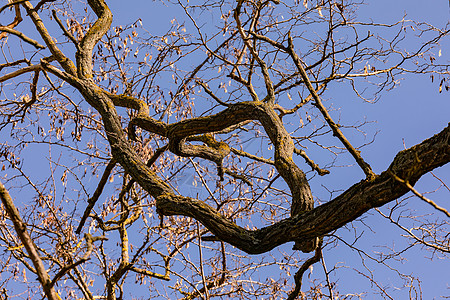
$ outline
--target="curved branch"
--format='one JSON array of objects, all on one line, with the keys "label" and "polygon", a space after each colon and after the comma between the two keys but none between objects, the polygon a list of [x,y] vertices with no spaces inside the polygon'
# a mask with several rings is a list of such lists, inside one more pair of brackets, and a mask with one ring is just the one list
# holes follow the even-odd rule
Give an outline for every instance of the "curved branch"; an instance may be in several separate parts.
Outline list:
[{"label": "curved branch", "polygon": [[[156,175],[139,157],[127,140],[115,108],[109,97],[90,80],[81,80],[72,82],[90,104],[101,114],[113,156],[139,185],[155,198],[158,213],[162,215],[181,215],[195,218],[220,239],[250,254],[264,253],[278,246],[291,241],[311,241],[352,221],[372,208],[381,206],[407,193],[409,189],[392,178],[390,171],[414,184],[423,175],[450,161],[450,125],[438,134],[411,148],[398,153],[388,170],[370,180],[361,181],[333,200],[314,209],[299,214],[258,230],[246,230],[221,215],[218,211],[201,201],[187,197],[176,196],[166,182]],[[237,122],[241,122],[250,118],[259,119],[276,149],[275,158],[275,165],[287,183],[292,180],[289,186],[293,190],[306,187],[299,184],[291,186],[295,181],[298,174],[287,174],[287,170],[296,167],[288,153],[292,155],[293,146],[276,126],[281,122],[273,109],[267,104],[260,102],[244,102],[235,104],[215,115],[182,121],[168,126],[167,130],[169,138],[183,138],[190,135],[219,131]]]},{"label": "curved branch", "polygon": [[322,245],[322,241],[320,241],[318,246],[315,252],[314,256],[305,261],[299,269],[294,276],[295,285],[294,289],[289,295],[287,299],[288,300],[293,300],[297,299],[298,295],[300,294],[302,283],[302,279],[304,272],[308,270],[312,265],[316,263],[321,259],[322,255],[322,251],[321,249]]},{"label": "curved branch", "polygon": [[372,208],[379,207],[396,199],[410,191],[407,187],[399,183],[391,176],[392,172],[403,178],[407,178],[412,185],[423,175],[450,162],[450,125],[438,134],[409,149],[399,152],[387,170],[381,174],[376,176],[371,180],[362,181],[354,185],[335,199],[312,210],[283,220],[273,225],[256,230],[246,230],[221,215],[214,209],[201,201],[186,197],[171,195],[163,195],[157,198],[157,211],[163,215],[182,215],[192,217],[198,220],[220,239],[250,254],[261,254],[285,243],[296,240],[309,240],[337,229],[357,218]]},{"label": "curved branch", "polygon": [[[213,140],[203,141],[211,147],[187,145],[185,143],[186,137],[219,131],[247,120],[258,120],[263,126],[275,148],[274,163],[279,173],[289,186],[292,196],[291,215],[295,215],[313,208],[314,203],[309,185],[305,174],[294,162],[292,158],[294,147],[292,139],[271,105],[260,101],[232,104],[226,109],[214,115],[190,119],[164,126],[169,143],[169,148],[173,153],[183,156],[197,156],[212,160],[220,167],[222,158],[230,152],[229,145]],[[113,155],[129,174],[145,189],[156,198],[161,196],[183,202],[183,197],[174,198],[173,192],[169,186],[145,165],[132,148],[126,139],[118,116],[109,94],[104,92],[90,80],[74,80],[72,84],[82,93],[87,102],[97,109],[102,116],[105,127],[112,150]],[[314,250],[316,242],[303,245],[297,242],[294,248],[307,252]],[[207,216],[217,212],[205,212]]]},{"label": "curved branch", "polygon": [[94,47],[101,38],[109,29],[111,25],[112,21],[112,14],[110,10],[104,1],[105,0],[88,0],[89,5],[98,17],[97,21],[96,21],[81,40],[76,54],[76,58],[78,75],[81,78],[92,78],[92,52]]}]

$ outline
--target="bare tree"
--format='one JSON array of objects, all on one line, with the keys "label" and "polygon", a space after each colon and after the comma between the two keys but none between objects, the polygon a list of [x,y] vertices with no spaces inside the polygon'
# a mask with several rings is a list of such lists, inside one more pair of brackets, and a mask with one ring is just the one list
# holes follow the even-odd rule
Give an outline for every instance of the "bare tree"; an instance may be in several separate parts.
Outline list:
[{"label": "bare tree", "polygon": [[[9,0],[0,7],[0,35],[3,61],[0,65],[1,102],[0,111],[2,181],[0,195],[4,208],[0,215],[1,267],[0,299],[47,297],[51,299],[214,298],[363,299],[366,293],[342,291],[337,283],[342,265],[327,266],[324,256],[344,246],[359,254],[361,266],[350,266],[373,287],[371,292],[392,300],[398,292],[377,279],[372,268],[389,268],[403,283],[398,288],[413,300],[422,298],[420,280],[398,268],[397,262],[408,249],[421,248],[435,257],[446,258],[450,250],[447,209],[413,186],[424,174],[432,174],[443,190],[450,191],[447,183],[432,171],[450,162],[450,125],[418,144],[399,152],[386,170],[377,175],[360,151],[376,139],[360,137],[371,124],[366,121],[348,126],[338,115],[332,92],[346,85],[363,101],[376,102],[383,93],[396,87],[401,77],[424,74],[438,84],[439,93],[449,91],[449,63],[442,61],[439,45],[449,34],[450,29],[404,18],[392,25],[364,19],[357,12],[363,1],[339,0],[269,1],[168,1],[163,3],[177,12],[166,33],[157,36],[153,27],[144,27],[139,16],[130,24],[116,24],[105,0],[70,1],[41,0],[33,6],[30,1]],[[371,210],[405,235],[401,248],[387,248],[375,254],[360,248],[356,241],[363,240],[364,216]],[[340,167],[342,157],[361,173],[363,179],[345,190],[329,190],[330,200],[317,198],[312,184]],[[419,198],[432,206],[426,213],[414,212],[411,197]],[[302,289],[303,275],[320,263],[323,275],[313,275]],[[344,237],[341,228],[351,231],[354,238]]]}]

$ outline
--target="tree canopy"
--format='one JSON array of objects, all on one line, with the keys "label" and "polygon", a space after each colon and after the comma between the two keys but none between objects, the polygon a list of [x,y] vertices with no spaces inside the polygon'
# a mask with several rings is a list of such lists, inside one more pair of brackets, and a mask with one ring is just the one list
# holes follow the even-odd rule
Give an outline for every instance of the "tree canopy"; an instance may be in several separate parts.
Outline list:
[{"label": "tree canopy", "polygon": [[[446,179],[432,172],[450,162],[450,124],[392,156],[385,169],[378,172],[366,155],[376,141],[377,128],[359,109],[349,109],[352,119],[341,115],[342,97],[352,97],[371,107],[406,79],[416,76],[436,86],[439,95],[450,90],[449,61],[444,60],[442,43],[448,42],[449,23],[443,26],[404,18],[389,24],[360,14],[363,1],[339,0],[269,1],[168,1],[145,3],[146,8],[166,6],[175,16],[167,26],[158,20],[148,26],[138,15],[130,24],[115,23],[109,1],[10,0],[0,8],[1,73],[0,132],[1,201],[0,226],[2,299],[46,297],[50,299],[218,298],[360,299],[371,293],[340,290],[338,263],[328,270],[324,257],[342,246],[357,252],[362,260],[354,275],[364,277],[375,294],[393,300],[399,292],[374,278],[371,263],[393,271],[402,283],[397,288],[413,299],[421,299],[420,280],[400,269],[396,263],[407,250],[419,248],[437,258],[446,258],[450,251],[447,204],[432,200],[414,185],[424,176],[431,173],[440,190],[450,192]],[[360,228],[377,229],[378,224],[364,224],[368,212],[377,215],[403,233],[406,243],[371,254],[359,248],[358,241],[370,235]],[[346,165],[352,184],[327,190],[327,199],[317,190],[327,177],[337,181]],[[316,263],[322,266],[323,274],[301,283]],[[423,211],[413,209],[417,198],[428,205]],[[415,103],[411,99],[411,106],[433,104]],[[405,138],[415,133],[404,131]],[[350,238],[342,230],[351,231]]]}]

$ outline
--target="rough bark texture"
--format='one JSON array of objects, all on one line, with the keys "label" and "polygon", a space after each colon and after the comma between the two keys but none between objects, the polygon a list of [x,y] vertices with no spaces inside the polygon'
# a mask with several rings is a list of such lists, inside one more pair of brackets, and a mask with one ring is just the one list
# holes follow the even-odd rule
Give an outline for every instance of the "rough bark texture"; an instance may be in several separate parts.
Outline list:
[{"label": "rough bark texture", "polygon": [[165,215],[186,215],[200,220],[208,228],[221,239],[248,253],[255,254],[263,253],[287,242],[296,240],[309,239],[320,236],[339,228],[360,216],[372,208],[379,207],[396,199],[407,193],[409,189],[392,178],[391,172],[402,178],[409,178],[410,182],[415,183],[420,177],[428,172],[449,162],[450,158],[450,125],[438,134],[413,147],[398,153],[388,169],[370,181],[362,181],[352,186],[345,192],[331,201],[305,213],[283,220],[273,225],[254,231],[246,230],[225,219],[211,208],[202,202],[187,198],[166,195],[158,198],[157,206],[160,212]]},{"label": "rough bark texture", "polygon": [[[416,24],[417,36],[430,36],[436,30],[434,39],[425,41],[417,53],[399,49],[410,27],[406,22],[389,25],[353,21],[354,8],[326,1],[310,8],[279,1],[246,1],[216,2],[194,7],[185,2],[178,2],[198,32],[190,32],[174,19],[167,35],[140,37],[138,22],[125,26],[112,26],[112,14],[105,0],[86,0],[92,14],[70,12],[70,1],[41,0],[34,8],[29,1],[14,1],[0,8],[0,13],[13,6],[16,15],[12,24],[0,28],[0,39],[12,34],[28,45],[44,49],[34,53],[23,47],[23,53],[4,53],[9,59],[0,69],[14,68],[0,77],[6,100],[2,100],[0,130],[11,129],[10,137],[18,143],[14,146],[2,144],[0,157],[39,193],[36,206],[44,193],[55,202],[60,191],[55,182],[61,168],[65,168],[61,180],[65,183],[67,172],[75,176],[80,187],[64,187],[63,199],[72,199],[70,193],[77,193],[75,200],[89,199],[76,230],[72,230],[82,204],[61,205],[53,202],[32,212],[29,227],[36,226],[47,211],[54,212],[55,229],[49,220],[43,220],[41,239],[34,244],[23,221],[4,187],[0,183],[0,197],[13,224],[34,265],[27,263],[28,257],[23,249],[9,249],[32,272],[36,273],[48,299],[59,299],[52,286],[61,287],[60,280],[67,276],[81,289],[83,298],[123,298],[123,284],[131,273],[167,280],[172,276],[181,278],[179,292],[189,299],[217,290],[215,296],[227,295],[221,284],[228,282],[230,298],[244,289],[235,283],[256,269],[242,271],[225,266],[229,249],[225,249],[224,241],[249,254],[261,254],[289,242],[294,242],[294,250],[317,253],[301,267],[295,278],[296,288],[290,297],[295,298],[300,291],[301,274],[321,258],[321,243],[323,236],[358,218],[369,210],[395,200],[409,192],[422,175],[450,162],[450,126],[416,146],[398,153],[388,169],[377,176],[355,146],[344,136],[345,120],[340,125],[321,97],[335,97],[330,82],[349,79],[356,94],[361,97],[355,78],[363,79],[381,91],[395,86],[399,76],[412,73],[440,76],[440,90],[447,87],[449,65],[433,64],[432,51],[450,31]],[[329,173],[307,156],[317,156],[314,146],[325,151],[336,147],[349,153],[367,177],[332,200],[315,208],[311,189],[304,171],[294,162],[293,155],[300,155],[319,176]],[[50,161],[49,180],[34,186],[15,153],[35,143],[67,147],[81,156],[66,164]],[[99,263],[85,264],[94,250],[94,241],[107,239],[86,235],[87,252],[78,260],[80,243],[73,236],[87,229],[84,223],[90,218],[104,233],[118,231],[121,251],[108,256],[109,243],[99,243]],[[209,195],[203,199],[183,196],[185,182],[179,184],[178,175],[195,174]],[[222,24],[212,35],[206,26],[196,24],[195,17],[217,10],[221,15]],[[191,259],[173,261],[194,239],[198,239],[200,269]],[[215,267],[214,254],[203,260],[201,249],[219,253],[201,241],[221,241],[222,267],[220,273]],[[20,9],[26,13],[40,37],[41,43],[16,30],[22,19]],[[109,161],[93,195],[89,196],[88,170],[95,174],[103,161]],[[105,289],[102,296],[94,296],[89,290],[89,273],[104,277]],[[364,38],[357,35],[368,26],[385,30],[392,27],[398,32],[392,40],[370,33]],[[246,150],[241,143],[246,140],[269,144],[273,152]],[[270,226],[248,231],[245,219],[264,218]],[[153,273],[153,254],[160,255],[165,274]],[[55,20],[60,34],[52,36],[43,24]],[[241,296],[260,295],[269,289],[266,283]],[[56,274],[51,282],[41,258],[44,254],[51,261],[49,274]],[[272,261],[283,267],[300,263],[294,256],[284,266],[275,255]],[[86,100],[81,105],[72,99],[73,90],[69,84]],[[129,241],[127,231],[136,220],[137,234]],[[285,213],[285,199],[291,200],[290,217],[280,220]],[[188,66],[205,53],[204,61],[190,71]],[[41,10],[52,9],[52,20],[39,16]],[[21,87],[28,82],[18,77],[28,73],[31,77],[29,90]],[[187,268],[181,272],[170,271],[179,261]],[[279,20],[278,16],[287,9],[292,10],[288,19]],[[139,249],[135,248],[137,236],[146,237]],[[211,103],[201,102],[199,93],[206,93]],[[204,285],[199,290],[195,281],[196,272]],[[11,239],[3,231],[3,244],[8,245]],[[105,132],[109,149],[101,148]],[[286,284],[281,276],[273,289]],[[210,161],[217,166],[217,176],[209,167]],[[213,272],[205,277],[204,262]],[[325,32],[308,32],[315,25]],[[4,44],[11,49],[21,48],[10,42]],[[67,37],[70,44],[60,41],[61,33]],[[113,175],[118,175],[123,181],[113,183]],[[432,63],[417,63],[429,56]],[[355,33],[356,37],[345,36],[348,29]],[[446,242],[444,233],[436,247]],[[162,218],[165,216],[185,216],[190,218]],[[333,157],[327,167],[337,166]],[[365,124],[350,126],[359,131]],[[244,223],[242,227],[233,222],[233,218]],[[149,226],[146,211],[154,223]],[[229,14],[222,12],[223,7],[230,8]],[[433,247],[423,238],[422,245]],[[68,219],[65,209],[73,210]],[[192,281],[188,288],[181,281]],[[212,44],[220,45],[214,50],[209,49]],[[10,183],[17,178],[5,176]],[[327,283],[333,299],[332,284]],[[206,228],[200,232],[200,221]],[[195,270],[187,277],[183,276],[190,270]],[[306,114],[307,124],[301,117]]]},{"label": "rough bark texture", "polygon": [[[291,241],[303,242],[312,240],[338,228],[355,219],[372,208],[381,206],[407,193],[409,189],[392,178],[391,172],[413,184],[424,174],[450,161],[450,127],[446,128],[438,134],[411,148],[398,153],[388,170],[370,180],[364,180],[354,185],[341,195],[329,202],[316,208],[255,231],[247,230],[228,220],[213,208],[199,200],[175,195],[167,184],[151,171],[133,150],[122,131],[114,105],[108,96],[87,79],[81,84],[76,84],[87,101],[99,111],[102,116],[114,157],[139,184],[157,199],[157,210],[162,215],[180,215],[192,217],[198,220],[220,239],[250,254],[264,253],[278,246]],[[278,118],[268,106],[260,102],[239,103],[216,115],[183,121],[169,126],[168,137],[183,137],[196,134],[218,131],[255,116],[263,125],[276,148],[275,163],[278,171],[288,184],[294,197],[310,197],[309,187],[305,185],[303,172],[296,167],[290,156],[292,152],[289,139],[278,125]]]},{"label": "rough bark texture", "polygon": [[[92,67],[90,57],[92,49],[109,26],[112,17],[104,1],[87,1],[99,18],[86,35],[82,41],[84,52],[77,55],[78,74],[73,74],[71,64],[66,64],[62,58],[57,60],[65,67],[66,72],[62,72],[47,64],[42,66],[48,71],[66,81],[79,90],[87,102],[101,114],[104,126],[114,159],[148,192],[157,199],[157,210],[162,215],[182,215],[192,217],[198,220],[220,239],[231,244],[248,253],[256,254],[266,252],[281,244],[292,241],[296,242],[294,248],[307,252],[314,250],[317,238],[350,222],[371,208],[377,207],[396,199],[407,192],[407,188],[390,177],[392,173],[413,184],[424,174],[449,161],[449,128],[444,129],[441,133],[412,148],[399,153],[388,170],[379,175],[369,175],[366,180],[354,185],[340,196],[330,202],[313,209],[313,200],[310,188],[304,173],[292,160],[294,145],[280,118],[275,112],[273,103],[256,101],[231,104],[224,110],[214,115],[189,119],[171,124],[155,120],[148,115],[149,109],[143,101],[128,96],[111,94],[96,86],[91,78]],[[221,161],[231,150],[225,143],[218,142],[209,134],[223,130],[245,121],[256,120],[262,125],[274,147],[274,164],[278,172],[289,187],[292,197],[291,217],[275,224],[255,231],[246,230],[228,220],[202,201],[175,195],[174,191],[144,163],[131,146],[123,129],[115,105],[137,110],[137,116],[130,121],[131,139],[136,126],[169,139],[169,148],[174,154],[191,157],[200,157],[217,163],[221,176]],[[308,83],[308,78],[290,43],[290,53]],[[185,139],[196,137],[206,145],[187,145]],[[316,102],[320,100],[309,83],[308,87],[315,96]]]}]

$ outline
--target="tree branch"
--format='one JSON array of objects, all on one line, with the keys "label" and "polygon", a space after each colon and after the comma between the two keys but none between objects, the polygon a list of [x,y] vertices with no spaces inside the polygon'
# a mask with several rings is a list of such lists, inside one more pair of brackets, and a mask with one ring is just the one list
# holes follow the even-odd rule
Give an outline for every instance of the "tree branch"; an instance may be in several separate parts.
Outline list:
[{"label": "tree branch", "polygon": [[369,164],[363,159],[358,150],[354,148],[344,135],[340,129],[338,124],[335,123],[326,109],[323,105],[320,98],[312,85],[304,68],[300,59],[294,50],[293,42],[292,38],[289,32],[288,37],[288,44],[289,42],[288,51],[289,55],[291,56],[305,84],[312,96],[315,102],[315,106],[318,108],[333,131],[333,135],[337,137],[347,149],[354,158],[358,164],[364,172],[368,180],[372,180],[375,175],[372,170]]},{"label": "tree branch", "polygon": [[35,48],[40,49],[45,49],[45,47],[35,40],[31,39],[21,32],[9,27],[5,26],[0,26],[0,32],[6,32],[15,35],[24,41],[34,46]]},{"label": "tree branch", "polygon": [[409,189],[392,178],[391,172],[408,179],[412,185],[423,175],[450,162],[450,125],[438,134],[409,149],[399,152],[387,170],[370,181],[362,181],[354,185],[335,199],[312,210],[281,221],[273,225],[256,230],[246,230],[221,215],[214,209],[201,201],[186,197],[171,195],[164,195],[157,198],[157,211],[163,215],[182,215],[192,217],[200,221],[216,236],[222,240],[250,254],[257,254],[264,253],[282,244],[296,240],[307,240],[323,235],[339,228],[357,218],[372,208],[379,207],[396,199],[407,193]]},{"label": "tree branch", "polygon": [[436,209],[442,212],[448,216],[446,217],[450,217],[450,214],[445,208],[441,207],[438,205],[433,201],[427,198],[422,194],[415,189],[414,188],[408,181],[409,180],[403,180],[393,173],[391,173],[392,177],[399,182],[405,185],[411,192],[424,201],[432,206]]},{"label": "tree branch", "polygon": [[48,299],[53,300],[61,300],[61,299],[53,288],[51,283],[50,278],[35,246],[33,240],[30,236],[27,230],[26,225],[23,221],[8,192],[2,183],[0,181],[0,197],[5,209],[8,214],[10,219],[14,225],[16,232],[23,244],[35,268],[38,279],[41,284],[44,291]]},{"label": "tree branch", "polygon": [[112,171],[116,164],[116,162],[113,157],[110,161],[106,167],[102,176],[93,195],[92,196],[88,201],[88,205],[85,210],[78,226],[75,232],[79,235],[86,221],[90,214],[90,213],[101,194],[105,185],[106,185],[108,179]]},{"label": "tree branch", "polygon": [[49,49],[52,54],[66,72],[72,75],[76,75],[76,68],[72,61],[64,55],[62,51],[57,47],[55,41],[46,28],[42,20],[29,1],[22,3],[28,14],[32,20],[37,30]]},{"label": "tree branch", "polygon": [[105,0],[87,0],[89,5],[98,17],[97,21],[94,23],[82,39],[79,44],[78,49],[76,53],[76,57],[78,76],[81,78],[92,78],[92,52],[94,47],[101,38],[109,29],[111,25],[112,21],[112,14],[110,10],[104,1]]},{"label": "tree branch", "polygon": [[302,282],[302,278],[305,271],[307,271],[309,267],[316,263],[321,259],[322,255],[322,241],[320,241],[317,248],[316,248],[314,256],[305,261],[299,269],[294,276],[295,284],[294,290],[290,293],[287,299],[288,300],[294,300],[297,298],[301,291]]}]

